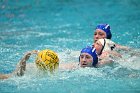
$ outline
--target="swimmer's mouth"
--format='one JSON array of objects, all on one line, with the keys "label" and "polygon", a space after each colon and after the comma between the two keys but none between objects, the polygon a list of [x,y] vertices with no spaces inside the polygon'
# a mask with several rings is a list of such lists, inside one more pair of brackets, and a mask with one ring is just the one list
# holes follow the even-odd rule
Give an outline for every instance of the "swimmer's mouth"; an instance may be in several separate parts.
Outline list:
[{"label": "swimmer's mouth", "polygon": [[83,67],[87,66],[87,64],[83,63],[82,66]]}]

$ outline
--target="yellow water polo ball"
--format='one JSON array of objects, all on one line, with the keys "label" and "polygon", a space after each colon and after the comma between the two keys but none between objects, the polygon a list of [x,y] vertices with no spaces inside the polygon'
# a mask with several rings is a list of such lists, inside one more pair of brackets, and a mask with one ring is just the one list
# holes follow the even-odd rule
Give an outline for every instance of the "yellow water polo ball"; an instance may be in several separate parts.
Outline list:
[{"label": "yellow water polo ball", "polygon": [[58,56],[54,51],[47,49],[45,50],[43,50],[38,53],[35,63],[36,63],[37,67],[41,68],[43,70],[48,70],[52,72],[53,71],[58,68],[59,64],[59,60]]}]

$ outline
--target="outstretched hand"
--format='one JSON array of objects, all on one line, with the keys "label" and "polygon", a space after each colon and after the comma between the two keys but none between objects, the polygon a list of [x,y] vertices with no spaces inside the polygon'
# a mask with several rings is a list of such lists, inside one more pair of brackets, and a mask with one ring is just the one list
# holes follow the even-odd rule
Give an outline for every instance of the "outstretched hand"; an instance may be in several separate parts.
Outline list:
[{"label": "outstretched hand", "polygon": [[26,71],[26,62],[30,57],[32,54],[38,54],[38,51],[37,50],[34,50],[27,52],[21,60],[20,59],[19,65],[17,69],[17,75],[19,76],[23,76],[24,74],[25,69]]},{"label": "outstretched hand", "polygon": [[28,52],[27,52],[24,57],[24,58],[22,59],[27,60],[30,58],[31,54],[37,54],[39,52],[37,50],[33,50]]}]

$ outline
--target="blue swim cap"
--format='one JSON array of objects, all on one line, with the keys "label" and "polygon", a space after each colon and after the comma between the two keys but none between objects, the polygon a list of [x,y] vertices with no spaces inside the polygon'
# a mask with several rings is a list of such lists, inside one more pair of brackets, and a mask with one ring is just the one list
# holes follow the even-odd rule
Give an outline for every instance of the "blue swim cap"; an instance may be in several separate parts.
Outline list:
[{"label": "blue swim cap", "polygon": [[111,31],[109,24],[101,24],[97,25],[96,29],[100,29],[104,31],[105,33],[106,31],[107,39],[111,39],[112,35],[110,29]]},{"label": "blue swim cap", "polygon": [[98,62],[98,55],[97,57],[96,49],[91,47],[87,47],[82,49],[80,55],[82,53],[86,53],[90,54],[93,58],[93,62],[92,65],[95,66],[96,66],[96,65]]}]

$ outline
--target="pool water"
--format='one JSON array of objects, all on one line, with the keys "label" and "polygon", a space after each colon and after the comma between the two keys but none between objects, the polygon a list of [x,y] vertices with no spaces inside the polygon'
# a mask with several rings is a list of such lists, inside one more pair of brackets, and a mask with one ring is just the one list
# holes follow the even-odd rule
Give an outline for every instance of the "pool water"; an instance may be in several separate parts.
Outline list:
[{"label": "pool water", "polygon": [[[113,41],[119,44],[127,46],[132,48],[132,50],[123,53],[123,59],[119,59],[111,66],[106,66],[99,68],[81,68],[76,70],[72,70],[60,71],[52,76],[45,76],[39,75],[32,69],[22,77],[13,77],[6,80],[0,80],[0,89],[1,93],[23,93],[27,92],[34,93],[74,93],[134,93],[140,93],[140,33],[139,29],[140,19],[140,0],[85,0],[34,0],[10,0],[0,0],[0,65],[0,73],[10,73],[15,69],[16,65],[21,58],[27,51],[34,50],[51,49],[55,51],[59,54],[60,59],[60,63],[77,62],[78,64],[78,54],[72,54],[76,51],[80,51],[84,47],[92,44],[93,40],[93,32],[97,24],[102,23],[109,23],[111,27],[113,37],[112,38]],[[28,63],[32,63],[36,57],[32,56]]]}]

